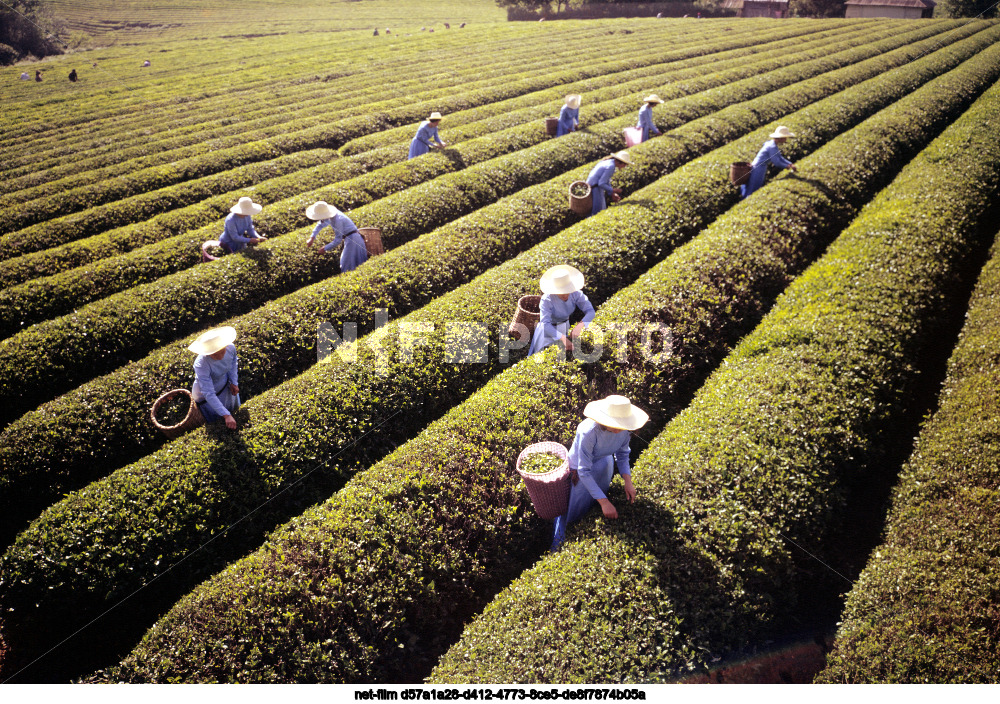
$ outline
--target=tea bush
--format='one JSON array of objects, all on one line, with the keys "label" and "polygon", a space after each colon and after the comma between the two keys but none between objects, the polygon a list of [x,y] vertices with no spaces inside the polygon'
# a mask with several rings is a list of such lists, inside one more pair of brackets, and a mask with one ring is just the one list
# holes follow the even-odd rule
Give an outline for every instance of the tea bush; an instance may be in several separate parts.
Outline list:
[{"label": "tea bush", "polygon": [[[450,374],[439,356],[444,345],[442,326],[449,321],[482,321],[489,329],[498,323],[507,324],[503,314],[509,315],[518,294],[530,289],[538,273],[553,263],[565,261],[579,265],[591,279],[588,288],[599,302],[603,297],[605,285],[616,289],[628,281],[636,268],[643,267],[636,254],[643,250],[655,252],[664,248],[667,242],[654,240],[646,226],[647,205],[632,209],[617,208],[588,221],[585,238],[581,227],[574,228],[466,286],[437,299],[430,305],[380,333],[376,332],[371,337],[391,346],[405,323],[434,323],[427,333],[428,345],[412,345],[413,362],[396,362],[391,360],[379,370],[382,360],[369,351],[371,343],[363,341],[356,347],[361,359],[369,364],[334,364],[327,368],[323,365],[259,398],[258,402],[266,408],[266,415],[254,419],[251,429],[240,432],[247,451],[239,452],[239,465],[256,475],[266,467],[266,476],[274,478],[280,466],[286,472],[302,461],[293,457],[300,452],[306,452],[312,467],[336,460],[343,477],[352,474],[351,465],[360,468],[385,453],[399,440],[405,439],[406,431],[401,427],[413,421],[412,416],[419,415],[422,422],[437,415],[475,388],[489,370],[494,354],[489,354],[485,364],[474,364]],[[387,584],[387,591],[376,595],[371,569],[362,565],[357,568],[364,576],[369,603],[381,605],[378,610],[385,631],[373,632],[370,645],[358,641],[358,630],[365,631],[366,616],[353,598],[331,600],[359,611],[358,620],[344,626],[351,632],[343,643],[351,643],[346,653],[358,653],[358,660],[341,654],[337,642],[328,642],[329,649],[308,647],[311,655],[301,661],[283,652],[277,656],[285,675],[296,681],[310,681],[320,670],[327,671],[326,677],[352,679],[352,672],[359,672],[361,679],[378,678],[386,672],[380,668],[399,668],[397,641],[401,627],[414,634],[415,624],[401,622],[402,616],[385,617],[385,613],[402,614],[413,604],[435,623],[437,635],[430,637],[431,649],[439,647],[448,630],[456,628],[469,613],[460,614],[456,620],[445,623],[441,611],[435,609],[436,597],[426,591],[440,589],[447,614],[471,602],[457,597],[450,589],[460,589],[462,581],[496,576],[496,572],[484,573],[486,567],[470,563],[470,556],[476,553],[475,545],[458,547],[446,535],[454,535],[456,540],[481,533],[470,517],[477,516],[477,511],[451,509],[461,497],[472,496],[494,506],[491,514],[512,513],[509,501],[498,502],[467,485],[491,457],[500,452],[500,446],[493,446],[490,453],[477,446],[470,456],[477,458],[473,462],[441,460],[423,454],[419,461],[399,475],[403,477],[417,477],[420,487],[426,486],[430,494],[415,493],[417,487],[401,489],[401,494],[416,507],[424,506],[426,510],[401,511],[385,504],[388,496],[372,490],[372,485],[351,496],[350,501],[369,497],[381,510],[368,506],[363,512],[369,520],[359,521],[349,518],[343,523],[360,531],[357,540],[331,540],[335,544],[351,546],[347,551],[357,565],[360,556],[376,552],[373,564],[395,565],[394,552],[398,545],[401,555],[411,555],[402,564],[411,565],[423,576],[434,574],[427,587],[417,587],[418,591],[402,591],[404,584],[414,584],[412,579],[393,570],[378,584]],[[858,129],[841,138],[842,152],[846,156],[881,139],[891,144],[879,156],[880,169],[892,174],[909,150],[915,149],[914,135],[929,131],[961,110],[961,106],[974,98],[974,85],[986,87],[1000,71],[1000,62],[990,55],[939,83],[930,83],[934,90],[919,91],[865,129]],[[127,521],[131,531],[153,539],[150,529],[139,525],[141,517],[150,513],[150,508],[138,509],[137,485],[129,480],[130,489],[121,483],[132,473],[146,475],[166,471],[155,454],[133,466],[138,469],[119,473],[73,496],[87,502],[96,501],[95,508],[104,504],[97,494],[106,492],[109,497],[125,492],[135,513]],[[50,547],[57,533],[76,534],[66,523],[69,500],[49,510],[28,532],[22,534],[4,559],[9,560],[16,554],[34,554],[29,535],[44,535]],[[433,539],[421,530],[419,540],[411,540],[410,533],[394,522],[388,531],[370,539],[364,537],[370,526],[383,525],[384,519],[372,523],[373,509],[378,515],[397,516],[403,525],[410,525],[417,517],[429,516],[436,521],[445,515],[454,516],[453,531],[437,523]],[[475,418],[486,418],[492,439],[505,425],[495,423],[501,412],[493,402],[489,410],[473,413],[467,408],[458,409],[448,419],[472,423]],[[848,190],[863,203],[865,182],[873,189],[881,179],[869,171],[872,165],[859,165],[849,176],[838,176],[857,187]],[[453,443],[431,440],[425,447],[437,447],[457,460],[455,448],[466,447],[476,433],[467,427],[454,430],[457,440]],[[225,677],[236,677],[235,672],[243,673],[245,651],[230,659],[219,649],[223,662],[213,661],[207,678],[219,678],[223,668],[237,667]],[[427,473],[439,466],[466,476],[466,483],[460,488],[442,486]],[[270,681],[275,676],[267,668],[265,649],[248,646],[252,651],[253,672],[261,672],[261,680]],[[60,568],[61,578],[44,580],[63,584],[67,579],[79,580],[82,576],[71,576],[76,558],[71,554],[80,548],[60,554],[60,560],[67,563],[66,569]],[[964,86],[969,95],[947,106],[929,96],[935,89],[952,95],[957,86]],[[356,438],[359,431],[365,434],[364,445],[342,455],[337,451]],[[873,86],[859,86],[853,93],[858,96],[859,110],[862,95],[876,94],[886,80]],[[167,447],[174,449],[200,444],[196,433]],[[439,545],[445,551],[444,555],[417,559],[411,557]],[[673,204],[680,189],[674,186],[663,193],[662,204]],[[77,611],[83,611],[82,598],[90,590],[78,588],[72,600]],[[359,399],[377,399],[379,405],[363,412],[356,404]],[[130,589],[125,580],[140,578],[134,572],[116,578],[116,588]],[[317,433],[323,433],[325,459],[315,454]],[[351,418],[352,429],[340,428],[342,423],[332,420],[332,414]],[[540,397],[546,404],[555,405],[556,396],[549,387]],[[573,384],[586,384],[585,373],[575,372],[566,376],[573,378]],[[324,614],[313,612],[326,630],[332,627],[332,621]],[[388,535],[394,536],[387,553],[376,550]],[[19,558],[17,573],[26,578],[28,563]],[[354,566],[345,571],[336,566],[327,572],[345,576],[355,570]],[[504,535],[495,533],[511,519],[493,525],[492,532],[502,543]],[[582,406],[581,394],[564,397],[576,406]],[[526,413],[521,423],[527,423],[541,432],[534,424],[534,414]],[[340,520],[327,516],[321,521],[327,526],[340,525]],[[41,610],[48,614],[61,607],[54,601]],[[721,172],[716,178],[716,188],[727,189]],[[829,170],[835,175],[844,172],[844,161]],[[174,539],[157,542],[158,547],[169,543],[175,550],[180,549]],[[291,673],[292,659],[301,664],[302,671]],[[187,559],[200,562],[209,558],[200,553]],[[304,624],[308,631],[317,626],[311,618]],[[519,446],[505,449],[506,454],[515,456]],[[171,523],[177,528],[190,523],[176,519]],[[201,500],[196,510],[201,513],[209,507]],[[370,471],[360,475],[358,482],[365,484]],[[476,289],[490,292],[488,303]],[[293,421],[290,412],[302,415],[303,421]],[[434,510],[434,506],[449,507],[447,514]],[[283,481],[295,482],[291,474],[283,473]],[[572,427],[572,417],[562,421],[563,427]],[[207,649],[191,644],[205,658]],[[511,569],[511,565],[498,564],[497,569],[503,571]],[[703,197],[695,199],[692,194],[692,202],[702,207]],[[646,202],[639,192],[631,197],[640,202]],[[179,463],[173,461],[170,471],[176,474]],[[69,605],[71,600],[64,597],[57,603]],[[400,449],[392,458],[401,457],[408,461]],[[502,397],[508,400],[515,397],[508,391]],[[339,663],[337,670],[329,670],[335,660]],[[457,572],[451,572],[451,565],[462,566]],[[321,482],[317,477],[310,477],[310,484]],[[132,543],[118,536],[118,544]],[[652,220],[671,221],[667,218],[653,216]],[[332,440],[340,430],[343,440]],[[390,481],[382,476],[375,485]],[[196,678],[197,674],[188,671],[184,676]],[[828,112],[816,108],[817,117]],[[524,409],[513,408],[505,412],[516,413]],[[98,507],[96,512],[106,515],[106,509]],[[207,470],[201,469],[196,474],[204,477]],[[295,484],[297,490],[304,490],[304,484]],[[185,643],[193,643],[189,637],[181,637]],[[185,569],[197,571],[189,562]],[[497,298],[506,303],[501,307],[492,308],[499,305]],[[945,57],[936,57],[930,63],[941,61]],[[83,513],[78,503],[74,513]],[[167,527],[158,527],[152,532],[164,531]],[[299,634],[290,637],[290,643],[298,639]],[[813,139],[820,140],[823,135],[813,134]],[[629,252],[633,257],[621,256],[623,251]],[[228,506],[220,506],[218,510],[229,511]],[[417,542],[427,546],[418,551]],[[5,631],[9,640],[13,628]],[[231,531],[227,540],[236,540]],[[918,72],[924,67],[918,65],[913,71]],[[758,141],[762,132],[752,136]],[[268,504],[268,511],[274,510],[273,504]],[[318,670],[315,658],[321,658]],[[172,563],[175,558],[167,558],[165,562]],[[176,675],[168,672],[167,680]],[[428,525],[421,519],[419,526]],[[861,134],[850,138],[857,130]],[[337,583],[346,581],[340,576]],[[246,639],[246,631],[240,637]]]}]

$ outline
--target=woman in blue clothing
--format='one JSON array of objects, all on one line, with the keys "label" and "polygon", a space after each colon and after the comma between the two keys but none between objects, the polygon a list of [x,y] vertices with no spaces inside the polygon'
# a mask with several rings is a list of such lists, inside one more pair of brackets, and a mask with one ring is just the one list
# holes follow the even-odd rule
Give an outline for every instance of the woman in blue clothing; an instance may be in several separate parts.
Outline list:
[{"label": "woman in blue clothing", "polygon": [[579,125],[579,108],[582,100],[582,96],[574,94],[566,96],[565,103],[560,112],[556,136],[562,136],[576,130]]},{"label": "woman in blue clothing", "polygon": [[642,130],[642,142],[648,141],[651,134],[656,135],[661,134],[653,122],[652,115],[652,106],[658,104],[665,102],[654,93],[644,98],[644,105],[639,109],[637,128]]},{"label": "woman in blue clothing", "polygon": [[[564,349],[568,351],[573,349],[573,340],[579,336],[595,316],[595,310],[587,297],[582,291],[584,283],[584,274],[570,265],[557,265],[545,271],[540,280],[540,287],[543,293],[539,306],[540,316],[539,321],[535,328],[528,354],[534,354],[557,342],[561,343]],[[584,313],[582,320],[569,331],[568,322],[571,315],[578,309]]]},{"label": "woman in blue clothing", "polygon": [[266,237],[255,232],[252,216],[262,212],[262,205],[253,203],[250,197],[241,197],[231,209],[224,222],[224,230],[219,240],[219,244],[226,253],[233,253],[242,251],[249,246],[254,246],[264,241]]},{"label": "woman in blue clothing", "polygon": [[647,421],[649,416],[623,396],[612,395],[601,400],[588,403],[584,411],[585,420],[579,424],[568,456],[572,482],[568,511],[556,519],[551,550],[557,550],[564,540],[567,525],[579,519],[597,502],[600,506],[603,516],[608,519],[617,519],[617,509],[606,496],[616,467],[624,482],[625,494],[631,504],[637,495],[630,476],[630,432],[641,428]]},{"label": "woman in blue clothing", "polygon": [[763,185],[766,179],[769,164],[773,164],[781,168],[787,168],[794,172],[798,170],[795,164],[784,158],[780,151],[780,146],[786,142],[787,138],[796,136],[787,127],[779,126],[770,136],[751,163],[752,169],[748,181],[741,186],[741,197],[745,198]]},{"label": "woman in blue clothing", "polygon": [[433,112],[427,119],[421,123],[415,136],[411,142],[409,150],[408,159],[411,159],[417,156],[428,153],[432,146],[439,149],[448,146],[440,138],[438,134],[438,126],[443,118],[439,112]]},{"label": "woman in blue clothing", "polygon": [[195,378],[191,391],[192,397],[207,423],[222,419],[230,430],[236,430],[236,422],[233,415],[240,407],[240,401],[238,381],[238,359],[233,341],[236,337],[236,328],[225,326],[207,331],[187,348],[198,355],[194,363]]},{"label": "woman in blue clothing", "polygon": [[330,227],[334,230],[335,236],[332,242],[320,249],[318,253],[322,254],[331,250],[343,241],[343,249],[340,260],[340,269],[341,273],[353,270],[365,262],[368,257],[367,249],[364,239],[351,219],[335,207],[330,205],[323,201],[318,201],[306,209],[306,214],[309,219],[318,221],[306,243],[311,247],[320,231],[326,227]]},{"label": "woman in blue clothing", "polygon": [[611,179],[617,169],[632,164],[628,152],[623,150],[602,159],[591,171],[585,182],[591,186],[592,202],[592,216],[607,207],[606,199],[609,195],[612,202],[619,202],[621,190],[611,187]]}]

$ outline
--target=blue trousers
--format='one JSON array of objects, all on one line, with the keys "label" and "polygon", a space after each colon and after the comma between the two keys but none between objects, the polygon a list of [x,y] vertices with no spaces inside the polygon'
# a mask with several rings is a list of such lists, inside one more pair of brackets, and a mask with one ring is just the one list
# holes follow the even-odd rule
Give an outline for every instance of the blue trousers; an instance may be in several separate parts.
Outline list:
[{"label": "blue trousers", "polygon": [[[596,499],[592,496],[581,480],[571,487],[569,504],[566,514],[556,518],[552,545],[553,551],[559,548],[565,538],[565,532],[567,525],[581,518],[596,503]],[[591,475],[596,481],[602,492],[607,493],[614,475],[614,458],[610,455],[602,458],[598,458],[592,463]]]}]

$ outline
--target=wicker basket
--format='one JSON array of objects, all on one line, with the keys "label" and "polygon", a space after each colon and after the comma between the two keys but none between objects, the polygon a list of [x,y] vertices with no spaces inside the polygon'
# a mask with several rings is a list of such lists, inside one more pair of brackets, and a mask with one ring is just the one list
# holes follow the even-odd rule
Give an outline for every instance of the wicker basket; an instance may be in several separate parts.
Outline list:
[{"label": "wicker basket", "polygon": [[[189,390],[178,388],[166,392],[157,399],[152,407],[150,414],[152,424],[167,437],[173,439],[192,429],[204,424],[205,420],[197,405],[192,398]],[[162,404],[178,396],[186,396],[190,407],[185,417],[181,422],[171,426],[164,426],[157,419],[157,414]]]},{"label": "wicker basket", "polygon": [[[543,519],[550,520],[567,513],[571,487],[567,449],[559,443],[544,441],[527,446],[518,456],[516,470],[523,478],[536,513]],[[563,458],[563,464],[554,470],[541,474],[524,472],[520,469],[523,458],[531,454],[543,452],[553,454]]]},{"label": "wicker basket", "polygon": [[365,242],[368,256],[371,257],[383,254],[384,250],[381,237],[381,229],[376,227],[362,227],[358,229]]},{"label": "wicker basket", "polygon": [[556,136],[558,129],[559,118],[555,117],[545,117],[545,123],[546,131],[549,136]]},{"label": "wicker basket", "polygon": [[733,162],[730,168],[730,179],[733,185],[740,186],[745,184],[748,182],[752,169],[752,165],[747,162]]},{"label": "wicker basket", "polygon": [[540,316],[540,307],[541,295],[524,295],[518,301],[517,310],[508,330],[508,335],[522,341],[515,326],[518,324],[524,325],[527,329],[527,339],[530,340],[533,335],[535,327],[539,320]]},{"label": "wicker basket", "polygon": [[[576,181],[569,185],[569,207],[575,213],[585,215],[590,215],[593,206],[592,195],[592,190],[589,184],[584,181]],[[573,192],[574,187],[580,185],[587,186],[587,193],[583,196],[576,196]]]},{"label": "wicker basket", "polygon": [[201,257],[203,262],[216,260],[218,257],[212,254],[209,250],[216,247],[221,247],[220,240],[206,240],[201,247]]}]

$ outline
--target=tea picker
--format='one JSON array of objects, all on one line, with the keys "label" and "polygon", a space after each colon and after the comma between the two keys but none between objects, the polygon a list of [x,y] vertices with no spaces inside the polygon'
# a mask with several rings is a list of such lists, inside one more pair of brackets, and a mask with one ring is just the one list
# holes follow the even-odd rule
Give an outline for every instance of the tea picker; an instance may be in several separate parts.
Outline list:
[{"label": "tea picker", "polygon": [[595,503],[599,504],[605,519],[617,519],[617,509],[606,496],[616,467],[624,482],[625,493],[629,503],[633,503],[636,496],[630,473],[630,444],[631,432],[640,428],[648,421],[648,414],[632,404],[627,397],[612,395],[602,399],[588,403],[584,410],[585,420],[579,424],[568,456],[572,484],[566,513],[556,518],[551,549],[556,550],[563,544],[567,525],[581,518]]},{"label": "tea picker", "polygon": [[266,237],[257,233],[254,227],[252,216],[258,214],[262,211],[262,206],[253,202],[251,198],[244,196],[230,209],[230,214],[226,216],[224,223],[224,230],[218,242],[220,247],[228,254],[239,252],[250,246],[254,246],[264,241]]},{"label": "tea picker", "polygon": [[328,252],[343,241],[343,249],[340,260],[340,269],[341,273],[353,270],[368,260],[368,251],[365,241],[354,222],[337,208],[322,201],[318,201],[306,209],[306,214],[309,219],[318,221],[306,243],[311,247],[320,231],[327,227],[333,228],[335,235],[333,240],[317,252],[321,254]]},{"label": "tea picker", "polygon": [[[594,307],[582,290],[584,283],[584,274],[570,265],[557,265],[546,270],[539,281],[542,294],[539,304],[539,319],[532,336],[529,354],[534,354],[553,344],[558,342],[567,350],[573,350],[573,340],[577,338],[595,317]],[[582,320],[569,331],[568,324],[570,316],[578,310],[584,313]]]},{"label": "tea picker", "polygon": [[779,126],[769,137],[751,163],[749,176],[741,186],[741,197],[745,198],[763,185],[766,179],[769,164],[773,164],[781,168],[787,168],[794,172],[798,170],[794,163],[788,160],[781,154],[780,146],[786,142],[788,138],[796,136],[787,127]]},{"label": "tea picker", "polygon": [[586,183],[591,186],[592,204],[591,216],[607,208],[606,198],[610,197],[613,202],[619,202],[621,195],[621,189],[611,187],[611,179],[617,168],[623,168],[632,163],[628,152],[623,150],[603,158],[591,171],[586,179]]},{"label": "tea picker", "polygon": [[555,136],[562,136],[574,131],[579,127],[579,108],[582,100],[582,96],[576,94],[566,95],[565,103],[561,108]]},{"label": "tea picker", "polygon": [[661,134],[653,122],[652,115],[652,109],[654,105],[661,104],[665,102],[655,94],[651,94],[644,98],[644,105],[639,109],[638,118],[637,129],[641,130],[641,142],[647,141],[651,135],[659,135]]},{"label": "tea picker", "polygon": [[206,331],[187,348],[197,355],[194,364],[195,377],[191,392],[192,399],[199,409],[206,422],[212,422],[221,418],[230,430],[236,429],[236,422],[232,414],[236,412],[240,406],[238,379],[238,358],[233,343],[236,337],[236,330],[230,325]]},{"label": "tea picker", "polygon": [[409,147],[408,159],[428,153],[432,147],[440,149],[448,145],[441,140],[438,134],[438,126],[442,119],[442,115],[438,112],[432,112],[430,116],[420,124],[418,130]]}]

